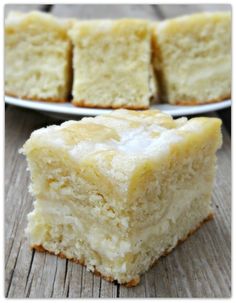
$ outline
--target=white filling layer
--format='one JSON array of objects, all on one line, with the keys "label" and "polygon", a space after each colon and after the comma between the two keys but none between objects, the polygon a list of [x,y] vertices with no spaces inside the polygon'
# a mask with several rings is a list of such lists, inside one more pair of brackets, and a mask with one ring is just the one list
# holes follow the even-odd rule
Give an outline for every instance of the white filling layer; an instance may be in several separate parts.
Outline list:
[{"label": "white filling layer", "polygon": [[[29,215],[29,223],[27,231],[30,235],[32,245],[38,245],[42,244],[44,248],[55,253],[61,252],[69,258],[74,258],[84,260],[89,270],[94,270],[94,266],[101,272],[106,275],[111,275],[122,283],[147,270],[151,263],[161,255],[165,251],[174,247],[179,239],[183,238],[211,213],[209,196],[199,195],[198,198],[187,201],[186,195],[185,204],[174,211],[170,211],[158,222],[147,228],[142,232],[139,230],[136,235],[130,238],[122,239],[115,234],[109,234],[109,228],[105,225],[103,230],[97,226],[93,221],[88,222],[86,229],[83,222],[76,218],[70,218],[65,215],[54,215],[50,225],[49,216],[45,216],[46,212],[40,213],[37,209],[36,203],[36,210]],[[61,212],[67,211],[65,207],[61,208]]]},{"label": "white filling layer", "polygon": [[[32,243],[40,244],[45,242],[45,235],[43,231],[47,224],[54,226],[60,225],[71,226],[74,233],[75,241],[83,240],[102,257],[107,258],[111,260],[120,257],[124,257],[127,252],[138,253],[141,244],[146,242],[150,236],[161,235],[167,233],[170,225],[175,223],[184,211],[189,208],[192,202],[205,193],[206,190],[203,185],[194,190],[180,190],[175,194],[171,203],[164,205],[164,211],[162,217],[159,216],[159,211],[153,215],[151,224],[134,231],[129,237],[127,233],[119,232],[120,226],[113,226],[113,218],[108,218],[102,223],[97,221],[95,215],[91,216],[92,210],[82,208],[73,204],[66,202],[59,202],[41,201],[35,203],[35,210],[29,215],[31,239]],[[128,231],[128,221],[124,216],[123,220],[126,225],[122,227]],[[32,229],[38,230],[39,223],[42,233],[35,233]]]}]

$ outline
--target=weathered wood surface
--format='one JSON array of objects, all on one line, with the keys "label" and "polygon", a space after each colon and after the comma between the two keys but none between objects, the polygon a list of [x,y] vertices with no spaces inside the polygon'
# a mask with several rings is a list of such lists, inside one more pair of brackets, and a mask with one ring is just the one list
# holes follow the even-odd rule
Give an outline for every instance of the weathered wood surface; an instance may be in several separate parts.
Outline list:
[{"label": "weathered wood surface", "polygon": [[[26,169],[26,162],[24,157],[17,152],[33,130],[42,127],[59,122],[35,112],[14,107],[9,105],[6,110],[5,121],[5,248],[5,296],[11,298],[22,298],[29,297],[33,298],[94,297],[218,297],[229,297],[231,293],[231,145],[229,133],[223,125],[223,145],[218,154],[218,167],[215,186],[212,199],[215,211],[215,219],[205,225],[184,243],[180,245],[168,256],[160,259],[158,263],[142,277],[140,285],[130,289],[107,282],[87,271],[84,267],[48,254],[31,251],[24,233],[27,221],[27,215],[32,209],[33,200],[27,190],[29,183],[29,175]],[[47,11],[51,10],[55,15],[73,17],[96,18],[133,17],[148,18],[157,20],[182,14],[204,10],[213,10],[226,9],[230,7],[216,7],[199,5],[189,6],[181,5],[175,6],[163,5],[159,6],[149,5],[128,5],[119,8],[112,6],[101,7],[77,6],[65,5],[67,6],[55,5],[38,8]],[[230,110],[224,112],[225,124],[230,128]],[[13,9],[8,6],[6,10]],[[222,110],[218,115],[222,116]],[[24,7],[24,11],[29,9]]]},{"label": "weathered wood surface", "polygon": [[82,19],[107,18],[119,18],[123,17],[136,18],[147,18],[152,20],[156,20],[163,19],[196,12],[205,11],[211,11],[230,10],[232,6],[228,5],[166,5],[125,5],[113,4],[107,5],[103,4],[97,5],[62,5],[54,5],[51,10],[51,13],[57,16],[64,17],[74,17]]},{"label": "weathered wood surface", "polygon": [[52,8],[51,7],[50,5],[34,4],[16,4],[12,5],[10,4],[6,4],[4,8],[5,17],[11,11],[30,12],[28,11],[37,10],[44,11],[48,11]]},{"label": "weathered wood surface", "polygon": [[116,5],[112,4],[108,5],[102,4],[100,5],[65,5],[67,6],[61,5],[56,5],[52,7],[51,13],[57,16],[64,17],[75,17],[81,19],[93,19],[106,18],[104,19],[115,18],[146,18],[154,20],[158,17],[156,12],[155,5]]}]

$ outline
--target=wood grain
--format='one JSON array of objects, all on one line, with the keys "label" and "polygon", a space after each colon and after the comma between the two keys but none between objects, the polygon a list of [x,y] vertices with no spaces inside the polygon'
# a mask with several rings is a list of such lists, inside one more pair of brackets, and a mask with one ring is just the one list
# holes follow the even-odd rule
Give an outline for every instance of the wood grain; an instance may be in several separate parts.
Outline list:
[{"label": "wood grain", "polygon": [[184,14],[195,13],[203,11],[226,11],[231,10],[231,5],[225,4],[207,5],[209,4],[195,5],[173,5],[169,4],[165,5],[147,5],[143,4],[137,5],[121,5],[117,4],[103,5],[104,4],[96,5],[88,5],[84,4],[72,5],[65,5],[62,4],[58,5],[54,5],[51,10],[51,13],[57,16],[62,17],[75,17],[80,19],[84,19],[115,18],[147,18],[151,20],[157,20],[169,18],[179,16]]},{"label": "wood grain", "polygon": [[35,112],[9,106],[6,112],[5,185],[5,296],[12,298],[22,298],[26,297],[37,298],[61,298],[68,297],[73,298],[86,297],[159,297],[229,297],[231,293],[231,212],[231,145],[229,136],[223,126],[223,133],[224,143],[218,154],[218,167],[213,196],[213,203],[215,210],[215,219],[205,225],[185,242],[177,247],[171,254],[159,260],[157,264],[142,277],[140,285],[130,289],[107,282],[87,271],[84,267],[48,254],[32,252],[24,235],[24,230],[26,226],[27,214],[32,208],[32,199],[27,190],[29,182],[29,176],[26,170],[26,162],[24,157],[17,152],[33,130],[55,123],[51,119]]},{"label": "wood grain", "polygon": [[158,4],[157,9],[162,17],[162,19],[171,18],[172,18],[183,15],[201,12],[206,11],[206,12],[221,11],[231,11],[231,5],[227,4],[217,4],[211,5],[207,4],[191,5],[184,4],[180,5],[174,5],[168,4],[166,5],[159,5]]},{"label": "wood grain", "polygon": [[114,5],[116,4],[105,5],[99,4],[101,5],[54,5],[51,11],[51,13],[57,16],[64,17],[75,17],[81,19],[98,19],[103,18],[107,19],[112,18],[110,19],[121,18],[146,18],[154,20],[158,18],[155,8],[151,5]]},{"label": "wood grain", "polygon": [[7,15],[10,11],[14,11],[27,12],[34,10],[46,11],[50,11],[51,7],[50,5],[34,4],[6,4],[4,8],[4,13],[6,17]]}]

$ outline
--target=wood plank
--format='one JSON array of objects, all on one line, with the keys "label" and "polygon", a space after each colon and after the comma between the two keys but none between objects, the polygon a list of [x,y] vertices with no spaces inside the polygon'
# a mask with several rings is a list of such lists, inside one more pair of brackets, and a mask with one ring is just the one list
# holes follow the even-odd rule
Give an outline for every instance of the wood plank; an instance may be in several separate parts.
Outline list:
[{"label": "wood plank", "polygon": [[161,19],[172,18],[183,15],[189,14],[206,11],[212,12],[215,11],[231,11],[231,5],[225,4],[219,5],[221,4],[207,4],[191,5],[185,4],[179,5],[168,4],[164,5],[157,5],[157,11],[159,11],[159,16],[160,14]]},{"label": "wood plank", "polygon": [[58,5],[54,5],[51,11],[54,15],[61,17],[73,17],[81,19],[112,18],[120,18],[124,17],[135,18],[146,18],[151,20],[155,20],[168,18],[175,17],[180,15],[203,11],[224,11],[231,10],[231,6],[226,4],[218,5],[220,4],[212,5],[207,4],[197,5],[173,5],[169,4],[165,5],[119,5],[114,4],[108,5],[88,5],[84,4],[72,5],[66,5],[60,4]]},{"label": "wood plank", "polygon": [[33,130],[50,124],[54,124],[54,120],[35,112],[9,106],[6,111],[5,168],[5,293],[8,298],[41,298],[52,297],[57,298],[102,297],[106,298],[111,297],[229,297],[231,293],[231,142],[227,132],[223,126],[223,145],[218,154],[218,167],[215,186],[213,193],[213,203],[215,211],[215,219],[205,225],[185,242],[177,247],[170,255],[159,260],[157,264],[142,277],[140,285],[130,289],[107,282],[87,271],[84,267],[48,254],[33,252],[29,249],[27,240],[24,234],[27,214],[32,208],[32,199],[27,190],[29,178],[24,157],[17,152]]},{"label": "wood plank", "polygon": [[[33,129],[44,126],[45,120],[39,115],[34,114],[30,115],[27,110],[19,110],[9,106],[6,111],[5,128],[6,126],[5,151],[5,161],[6,165],[5,170],[5,202],[7,207],[5,207],[5,239],[6,243],[5,250],[6,274],[5,279],[6,292],[9,292],[9,296],[14,296],[15,293],[18,296],[24,296],[24,288],[22,287],[27,277],[27,273],[30,267],[30,262],[32,253],[29,250],[24,237],[24,232],[26,221],[26,215],[32,208],[32,199],[28,192],[29,177],[26,173],[26,163],[21,155],[18,154],[18,150],[29,136]],[[8,288],[8,284],[11,282],[12,289]]]},{"label": "wood plank", "polygon": [[152,5],[117,5],[113,4],[103,5],[102,4],[98,5],[85,5],[87,4],[81,5],[82,4],[74,5],[64,5],[58,4],[60,5],[54,5],[51,11],[54,15],[61,17],[73,17],[81,19],[98,19],[103,18],[107,19],[111,18],[112,19],[125,17],[134,18],[143,18],[154,19],[154,20],[158,18],[156,11]]},{"label": "wood plank", "polygon": [[4,13],[6,17],[10,11],[14,11],[27,12],[34,10],[45,11],[50,11],[51,7],[51,5],[33,4],[6,4],[4,8]]}]

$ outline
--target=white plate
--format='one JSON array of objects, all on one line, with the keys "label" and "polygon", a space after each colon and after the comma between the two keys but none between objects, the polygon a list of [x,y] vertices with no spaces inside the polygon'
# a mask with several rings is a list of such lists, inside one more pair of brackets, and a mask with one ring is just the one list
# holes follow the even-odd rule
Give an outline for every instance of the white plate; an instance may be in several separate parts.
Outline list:
[{"label": "white plate", "polygon": [[[69,103],[50,103],[34,101],[20,99],[8,96],[5,96],[5,102],[8,104],[35,110],[42,112],[50,116],[65,120],[68,119],[77,119],[82,117],[80,116],[94,116],[103,114],[108,113],[112,111],[111,109],[102,109],[90,108],[76,107]],[[193,115],[198,114],[205,113],[218,110],[232,106],[231,105],[231,100],[225,100],[225,101],[203,105],[188,106],[184,106],[165,104],[156,104],[151,106],[151,109],[158,109],[167,113],[173,116]]]}]

